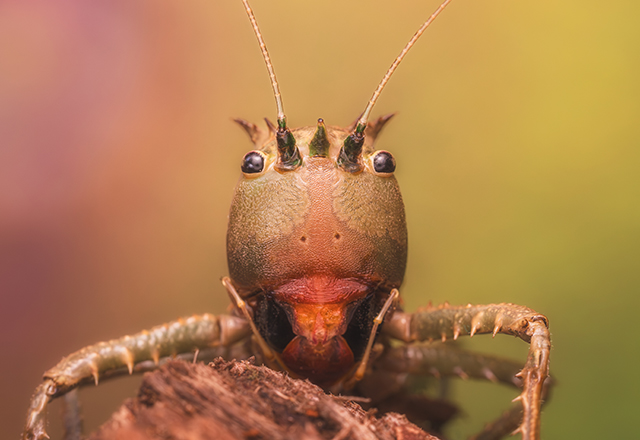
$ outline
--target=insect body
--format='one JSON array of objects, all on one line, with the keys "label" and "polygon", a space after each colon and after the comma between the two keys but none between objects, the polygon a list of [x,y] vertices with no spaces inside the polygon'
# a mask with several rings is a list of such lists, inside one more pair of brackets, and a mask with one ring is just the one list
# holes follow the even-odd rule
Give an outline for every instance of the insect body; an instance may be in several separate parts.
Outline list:
[{"label": "insect body", "polygon": [[[394,175],[395,161],[389,152],[376,150],[373,143],[390,116],[368,123],[369,114],[384,84],[414,41],[451,0],[446,0],[415,35],[387,73],[361,117],[348,128],[326,126],[320,118],[316,126],[288,129],[275,74],[250,6],[243,0],[261,47],[271,77],[278,110],[277,126],[267,121],[267,131],[243,120],[236,121],[245,129],[256,147],[242,159],[242,175],[232,203],[227,240],[229,277],[222,280],[236,308],[231,315],[201,315],[163,325],[138,334],[90,346],[68,356],[48,372],[33,396],[23,438],[36,440],[45,437],[44,412],[49,401],[78,386],[121,373],[145,371],[156,367],[169,356],[227,355],[232,348],[237,359],[257,354],[265,363],[333,390],[350,389],[364,378],[385,375],[421,374],[469,376],[523,387],[517,404],[481,434],[481,438],[499,438],[515,429],[527,440],[540,439],[540,405],[544,396],[550,345],[547,318],[525,307],[509,304],[431,308],[412,314],[397,310],[398,291],[404,276],[407,253],[407,235],[402,197]],[[512,334],[532,344],[523,370],[515,363],[461,351],[444,344],[416,344],[423,341],[455,339],[477,333]],[[395,339],[407,344],[390,344]]]}]

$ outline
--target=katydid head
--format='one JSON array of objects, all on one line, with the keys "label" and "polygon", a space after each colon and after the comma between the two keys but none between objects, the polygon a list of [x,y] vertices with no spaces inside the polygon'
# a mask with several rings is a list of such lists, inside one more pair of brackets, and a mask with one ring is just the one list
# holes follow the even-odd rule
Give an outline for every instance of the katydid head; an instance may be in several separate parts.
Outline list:
[{"label": "katydid head", "polygon": [[230,276],[237,293],[251,305],[258,338],[274,353],[281,366],[293,374],[326,385],[343,381],[355,372],[358,361],[366,362],[377,327],[373,322],[379,312],[388,309],[391,292],[400,286],[404,276],[407,254],[407,234],[403,201],[394,173],[397,164],[390,152],[375,149],[373,142],[392,114],[368,123],[369,114],[382,89],[408,49],[427,26],[450,0],[446,1],[414,37],[387,73],[359,119],[347,128],[327,126],[321,118],[315,126],[291,129],[287,126],[280,94],[268,53],[252,11],[247,2],[243,1],[261,48],[271,78],[278,111],[277,125],[267,121],[267,131],[243,120],[236,120],[249,135],[256,148],[245,154],[241,164],[242,174],[232,202],[227,237],[227,252]]},{"label": "katydid head", "polygon": [[350,137],[350,129],[327,126],[320,119],[316,127],[303,127],[289,131],[295,142],[295,159],[284,166],[276,132],[264,133],[252,124],[241,122],[259,144],[242,158],[242,176],[237,186],[230,213],[227,251],[231,277],[240,289],[245,291],[267,286],[273,286],[314,273],[326,273],[342,278],[367,278],[377,285],[386,285],[389,289],[399,286],[403,277],[406,258],[406,230],[404,208],[398,184],[393,174],[395,162],[389,152],[374,150],[375,136],[390,118],[386,116],[369,125],[367,136],[357,160],[358,169],[342,166],[340,160],[346,139]]}]

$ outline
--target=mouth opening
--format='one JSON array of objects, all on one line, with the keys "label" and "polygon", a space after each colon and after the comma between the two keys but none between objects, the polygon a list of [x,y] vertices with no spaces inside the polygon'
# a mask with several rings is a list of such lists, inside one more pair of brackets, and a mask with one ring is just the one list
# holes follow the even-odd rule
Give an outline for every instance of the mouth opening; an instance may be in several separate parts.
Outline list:
[{"label": "mouth opening", "polygon": [[[279,353],[284,352],[287,347],[297,336],[294,332],[290,319],[291,314],[274,298],[272,294],[267,293],[258,300],[254,317],[258,330],[270,347]],[[354,361],[359,361],[364,354],[373,325],[374,319],[379,312],[382,306],[376,294],[372,293],[360,301],[348,306],[346,312],[348,323],[342,337],[353,354]]]}]

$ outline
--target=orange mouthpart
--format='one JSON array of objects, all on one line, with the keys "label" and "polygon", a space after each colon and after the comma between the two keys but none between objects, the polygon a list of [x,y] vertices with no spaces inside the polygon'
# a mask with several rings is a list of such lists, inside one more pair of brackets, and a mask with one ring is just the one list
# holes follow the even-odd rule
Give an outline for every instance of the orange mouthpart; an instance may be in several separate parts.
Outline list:
[{"label": "orange mouthpart", "polygon": [[289,282],[274,292],[274,296],[287,310],[295,337],[290,341],[281,354],[281,359],[288,370],[298,377],[307,378],[323,387],[337,383],[351,372],[356,362],[354,354],[344,337],[351,316],[355,307],[369,293],[371,288],[359,281],[315,275]]},{"label": "orange mouthpart", "polygon": [[314,344],[305,337],[296,336],[287,346],[280,357],[290,371],[297,376],[307,378],[321,386],[334,384],[344,377],[354,365],[354,355],[343,337],[339,336],[333,338],[322,344]]}]

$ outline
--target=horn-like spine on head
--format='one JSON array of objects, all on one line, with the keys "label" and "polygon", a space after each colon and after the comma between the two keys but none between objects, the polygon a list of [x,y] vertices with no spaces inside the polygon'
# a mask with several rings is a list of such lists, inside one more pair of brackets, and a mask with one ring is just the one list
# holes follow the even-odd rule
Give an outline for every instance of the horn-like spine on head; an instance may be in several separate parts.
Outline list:
[{"label": "horn-like spine on head", "polygon": [[328,157],[329,153],[330,142],[327,136],[326,128],[324,122],[321,117],[318,121],[317,128],[313,138],[309,145],[309,157]]},{"label": "horn-like spine on head", "polygon": [[361,155],[365,136],[364,132],[372,109],[385,85],[404,57],[422,34],[452,0],[445,0],[418,30],[406,45],[390,67],[374,92],[352,133],[346,138],[338,156],[338,165],[346,171],[356,173],[362,170]]},{"label": "horn-like spine on head", "polygon": [[282,100],[279,87],[266,45],[260,31],[254,14],[247,0],[242,0],[243,4],[248,15],[259,44],[271,81],[277,108],[277,122],[278,128],[276,132],[276,137],[278,152],[278,160],[275,167],[282,171],[293,170],[300,166],[302,162],[300,156],[294,137],[287,126]]}]

